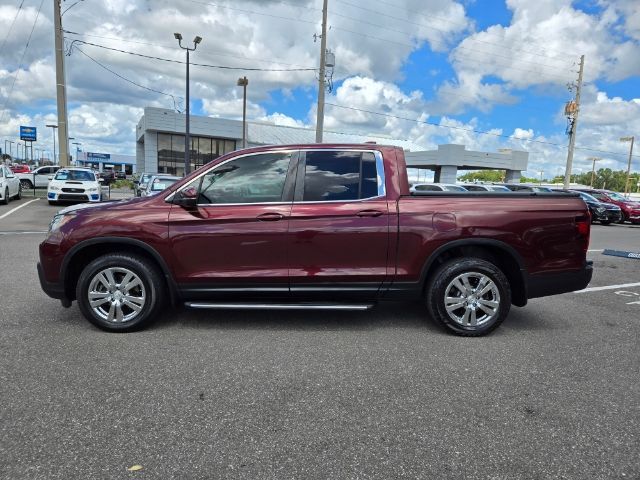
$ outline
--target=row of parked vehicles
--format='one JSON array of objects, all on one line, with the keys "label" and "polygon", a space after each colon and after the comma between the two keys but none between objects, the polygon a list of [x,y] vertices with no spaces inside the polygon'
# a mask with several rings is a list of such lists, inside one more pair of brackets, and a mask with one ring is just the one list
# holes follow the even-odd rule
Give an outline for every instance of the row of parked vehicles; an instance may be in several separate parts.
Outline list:
[{"label": "row of parked vehicles", "polygon": [[156,195],[178,181],[182,179],[182,177],[168,175],[164,174],[143,172],[137,180],[134,180],[134,188],[135,196],[140,197]]},{"label": "row of parked vehicles", "polygon": [[640,224],[640,202],[628,198],[619,193],[602,189],[583,188],[567,189],[557,189],[539,185],[523,184],[486,184],[482,183],[464,184],[429,183],[420,183],[411,185],[410,192],[417,195],[433,192],[458,192],[462,193],[469,192],[491,192],[495,193],[504,192],[528,192],[541,194],[558,192],[573,193],[578,193],[590,210],[592,221],[596,221],[604,225],[608,225],[612,223],[620,223],[629,222],[633,224]]}]

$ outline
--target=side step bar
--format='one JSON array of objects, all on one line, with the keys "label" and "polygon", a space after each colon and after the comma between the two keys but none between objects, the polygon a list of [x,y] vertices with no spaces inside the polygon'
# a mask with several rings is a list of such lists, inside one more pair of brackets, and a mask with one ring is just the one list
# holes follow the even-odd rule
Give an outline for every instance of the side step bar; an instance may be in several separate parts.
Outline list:
[{"label": "side step bar", "polygon": [[318,303],[235,303],[195,302],[186,302],[185,306],[196,309],[237,309],[262,310],[266,309],[277,310],[333,310],[356,311],[362,311],[371,309],[375,304],[340,304]]}]

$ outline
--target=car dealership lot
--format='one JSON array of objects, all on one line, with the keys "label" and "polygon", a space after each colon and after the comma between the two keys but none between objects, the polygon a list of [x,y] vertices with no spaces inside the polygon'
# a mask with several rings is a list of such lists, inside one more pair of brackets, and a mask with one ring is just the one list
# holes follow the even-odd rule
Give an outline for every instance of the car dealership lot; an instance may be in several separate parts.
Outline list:
[{"label": "car dealership lot", "polygon": [[[35,271],[38,245],[56,208],[41,200],[25,199],[0,207],[0,328],[0,405],[0,478],[11,478],[265,478],[639,478],[640,470],[638,433],[640,425],[640,347],[640,260],[603,256],[601,249],[640,251],[640,227],[593,225],[590,257],[596,268],[591,286],[584,292],[532,300],[526,308],[514,308],[505,323],[489,337],[466,339],[450,335],[429,320],[422,305],[385,305],[364,313],[308,312],[214,312],[181,310],[168,315],[146,332],[118,335],[98,331],[82,318],[75,304],[67,310],[41,292]],[[144,470],[129,474],[125,468],[139,464]]]}]

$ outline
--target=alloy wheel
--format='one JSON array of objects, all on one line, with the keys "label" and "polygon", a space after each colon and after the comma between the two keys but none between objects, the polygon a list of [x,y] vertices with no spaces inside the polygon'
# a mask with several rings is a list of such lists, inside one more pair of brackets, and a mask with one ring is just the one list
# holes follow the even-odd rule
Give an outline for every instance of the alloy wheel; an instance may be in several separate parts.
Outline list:
[{"label": "alloy wheel", "polygon": [[482,325],[488,322],[498,314],[500,303],[500,294],[497,286],[489,276],[478,272],[467,272],[457,276],[450,282],[445,290],[445,306],[447,314],[454,322],[465,327]]},{"label": "alloy wheel", "polygon": [[119,267],[109,267],[97,272],[91,280],[88,288],[87,295],[90,307],[97,316],[108,322],[121,323],[132,321],[142,312],[147,302],[145,287],[140,277],[130,269]]}]

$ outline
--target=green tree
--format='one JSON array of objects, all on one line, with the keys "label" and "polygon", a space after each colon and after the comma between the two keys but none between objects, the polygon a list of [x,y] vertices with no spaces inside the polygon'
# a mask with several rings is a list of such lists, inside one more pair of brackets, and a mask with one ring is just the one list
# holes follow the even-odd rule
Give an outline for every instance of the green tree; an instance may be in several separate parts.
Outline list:
[{"label": "green tree", "polygon": [[476,181],[485,182],[503,182],[505,177],[505,172],[501,170],[479,170],[481,171],[468,172],[463,175],[457,177],[459,181],[468,182],[472,182]]}]

